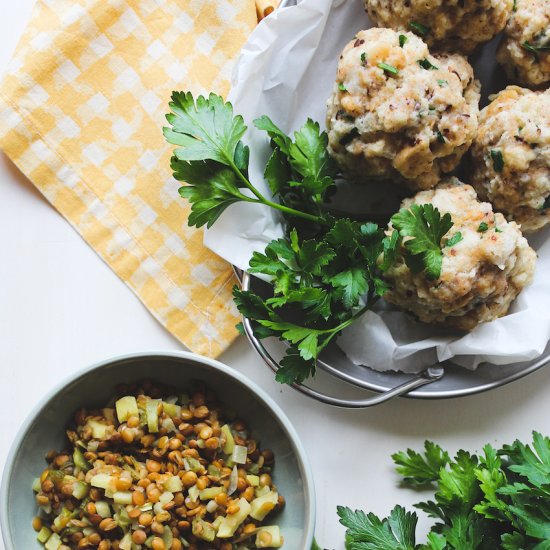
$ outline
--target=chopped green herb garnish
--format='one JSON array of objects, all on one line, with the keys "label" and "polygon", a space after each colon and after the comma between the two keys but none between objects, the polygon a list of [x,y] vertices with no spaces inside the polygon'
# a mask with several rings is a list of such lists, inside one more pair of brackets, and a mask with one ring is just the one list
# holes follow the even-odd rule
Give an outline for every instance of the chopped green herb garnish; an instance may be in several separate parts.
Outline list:
[{"label": "chopped green herb garnish", "polygon": [[495,225],[495,228],[494,229],[496,233],[502,233],[503,231]]},{"label": "chopped green herb garnish", "polygon": [[440,87],[444,87],[448,86],[448,81],[443,79],[438,79],[437,81]]},{"label": "chopped green herb garnish", "polygon": [[397,75],[399,72],[399,70],[393,66],[383,62],[377,64],[377,66],[381,69],[385,71],[385,72],[393,75]]},{"label": "chopped green herb garnish", "polygon": [[408,37],[405,35],[401,34],[399,36],[399,44],[402,49],[407,42],[408,40]]},{"label": "chopped green herb garnish", "polygon": [[425,271],[427,277],[432,280],[437,279],[441,273],[443,255],[441,249],[442,240],[453,225],[450,214],[441,215],[439,211],[431,204],[418,205],[414,204],[408,210],[403,209],[391,217],[391,221],[394,227],[398,230],[401,237],[414,237],[403,242],[408,254],[404,257],[408,266],[413,272]]},{"label": "chopped green herb garnish", "polygon": [[364,51],[360,56],[361,64],[364,65],[365,65],[367,60],[366,59],[366,54]]},{"label": "chopped green herb garnish", "polygon": [[436,135],[437,133],[437,138],[438,142],[443,143],[447,142],[441,131],[437,130]]},{"label": "chopped green herb garnish", "polygon": [[425,59],[419,60],[417,62],[420,66],[426,70],[438,70],[438,67],[432,64],[428,59],[424,58]]},{"label": "chopped green herb garnish", "polygon": [[463,236],[462,236],[461,232],[457,232],[449,239],[447,239],[444,245],[446,247],[452,247],[459,243],[459,242],[463,240]]},{"label": "chopped green herb garnish", "polygon": [[514,0],[513,2],[513,6],[512,11],[515,12],[517,11],[517,0]]},{"label": "chopped green herb garnish", "polygon": [[414,21],[410,21],[412,22],[409,22],[409,27],[410,27],[412,31],[421,36],[423,36],[427,35],[430,31],[430,27]]},{"label": "chopped green herb garnish", "polygon": [[488,224],[485,222],[481,222],[477,230],[479,232],[484,232],[488,230],[489,228]]},{"label": "chopped green herb garnish", "polygon": [[339,82],[338,87],[340,91],[345,91],[343,92],[347,91],[347,89],[344,84],[344,83]]},{"label": "chopped green herb garnish", "polygon": [[537,60],[538,58],[538,54],[541,52],[546,51],[550,51],[550,43],[548,43],[544,45],[539,46],[535,45],[532,44],[527,41],[526,41],[521,44],[523,48],[532,53]]},{"label": "chopped green herb garnish", "polygon": [[501,151],[496,149],[491,149],[490,154],[493,164],[493,169],[497,172],[502,172],[504,167],[504,161],[503,156]]}]

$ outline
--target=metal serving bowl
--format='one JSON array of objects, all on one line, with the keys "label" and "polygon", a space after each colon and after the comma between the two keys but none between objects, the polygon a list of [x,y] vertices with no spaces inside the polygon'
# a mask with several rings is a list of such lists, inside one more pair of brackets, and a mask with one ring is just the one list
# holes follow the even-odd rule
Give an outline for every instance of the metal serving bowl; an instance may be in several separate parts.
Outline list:
[{"label": "metal serving bowl", "polygon": [[[373,397],[356,399],[334,396],[335,386],[349,393],[341,384],[324,384],[317,379],[309,385],[294,385],[296,389],[302,393],[327,404],[350,408],[361,408],[376,405],[397,396],[427,399],[438,399],[465,396],[499,387],[535,371],[550,362],[550,345],[539,359],[507,365],[482,364],[476,371],[470,371],[448,362],[434,365],[418,375],[374,371],[369,368],[353,364],[336,345],[331,344],[323,353],[318,362],[321,378],[342,381],[355,388],[370,390],[379,394]],[[483,52],[471,58],[476,74],[482,82],[482,106],[488,102],[488,94],[502,89],[506,86],[505,75],[500,71],[494,69],[494,53],[499,41],[498,37],[485,47]],[[271,369],[276,370],[285,350],[285,345],[273,338],[260,341],[253,335],[249,321],[245,319],[243,324],[250,343]],[[243,288],[262,292],[262,282],[245,273],[238,273]],[[344,201],[346,207],[363,209],[367,198],[357,200],[357,194],[365,191],[356,186],[353,190],[355,201]],[[374,211],[360,212],[362,218],[376,221],[381,212],[378,208]],[[283,0],[280,7],[292,9],[301,0]],[[345,210],[349,216],[359,216],[358,212]],[[331,27],[331,33],[339,31]],[[396,211],[396,206],[387,217]],[[264,24],[270,24],[268,19]]]}]

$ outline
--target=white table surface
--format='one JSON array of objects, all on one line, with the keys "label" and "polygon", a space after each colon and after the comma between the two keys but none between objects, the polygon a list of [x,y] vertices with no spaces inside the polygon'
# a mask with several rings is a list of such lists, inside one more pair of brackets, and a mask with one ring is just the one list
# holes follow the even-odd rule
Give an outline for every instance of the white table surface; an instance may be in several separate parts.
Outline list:
[{"label": "white table surface", "polygon": [[[2,379],[0,386],[0,470],[4,464],[12,440],[28,412],[44,392],[75,370],[114,354],[151,349],[181,349],[182,345],[160,326],[130,291],[3,155],[0,160],[0,360]],[[397,503],[410,507],[420,496],[398,487],[398,477],[393,472],[390,454],[408,447],[421,448],[425,439],[433,439],[453,451],[459,448],[479,449],[487,442],[499,444],[518,438],[528,438],[533,429],[548,433],[550,369],[545,369],[513,384],[485,394],[454,400],[429,402],[401,399],[369,410],[345,411],[318,404],[275,382],[271,373],[241,337],[220,359],[258,382],[283,408],[294,424],[308,452],[315,479],[317,496],[317,540],[325,548],[342,550],[344,530],[338,523],[336,512],[337,503],[385,515]],[[0,72],[6,66],[31,11],[33,0],[0,1]],[[421,528],[426,529],[428,521],[421,518]]]}]

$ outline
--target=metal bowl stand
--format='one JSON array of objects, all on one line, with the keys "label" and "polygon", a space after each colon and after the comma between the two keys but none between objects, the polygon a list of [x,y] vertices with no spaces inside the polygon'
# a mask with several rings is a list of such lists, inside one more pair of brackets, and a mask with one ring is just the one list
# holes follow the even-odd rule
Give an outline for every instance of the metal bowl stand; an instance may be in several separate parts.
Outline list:
[{"label": "metal bowl stand", "polygon": [[[505,373],[492,379],[483,379],[479,384],[467,388],[447,389],[442,391],[418,392],[418,389],[433,383],[442,381],[446,374],[450,377],[453,370],[458,370],[466,377],[475,376],[475,372],[469,372],[448,362],[435,364],[421,372],[408,378],[401,374],[389,375],[398,379],[394,387],[386,387],[389,385],[370,381],[359,382],[322,358],[318,359],[318,366],[331,375],[353,387],[363,389],[375,393],[375,395],[360,399],[351,399],[339,397],[322,392],[306,384],[292,384],[293,388],[303,394],[320,402],[341,408],[358,409],[371,407],[401,396],[410,398],[431,399],[455,398],[487,391],[514,381],[543,367],[550,363],[550,344],[543,354],[537,359],[509,366]],[[273,372],[277,372],[279,364],[261,340],[255,337],[249,318],[243,318],[243,325],[246,336],[254,349]],[[243,290],[250,290],[254,276],[235,268],[235,272]],[[496,369],[499,375],[507,366],[491,365],[487,368]]]}]

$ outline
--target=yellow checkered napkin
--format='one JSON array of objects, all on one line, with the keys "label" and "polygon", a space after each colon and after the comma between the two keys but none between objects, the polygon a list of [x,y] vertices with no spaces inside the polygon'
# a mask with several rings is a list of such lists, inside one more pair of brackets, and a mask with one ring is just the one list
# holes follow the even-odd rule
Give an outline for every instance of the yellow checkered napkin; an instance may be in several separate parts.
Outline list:
[{"label": "yellow checkered napkin", "polygon": [[0,89],[0,147],[125,282],[168,330],[195,352],[216,356],[234,339],[237,316],[230,295],[233,279],[230,267],[202,246],[202,232],[186,227],[188,205],[180,198],[169,168],[170,149],[160,133],[172,89],[186,89],[202,93],[213,90],[226,95],[234,59],[256,22],[255,0],[39,0]]}]

